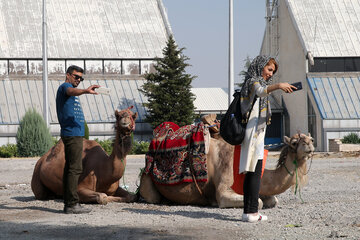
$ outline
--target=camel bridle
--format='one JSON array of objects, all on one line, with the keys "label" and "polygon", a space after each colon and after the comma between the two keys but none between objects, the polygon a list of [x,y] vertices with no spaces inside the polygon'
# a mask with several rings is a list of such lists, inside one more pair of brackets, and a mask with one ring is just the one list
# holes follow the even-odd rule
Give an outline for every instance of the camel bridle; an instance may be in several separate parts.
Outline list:
[{"label": "camel bridle", "polygon": [[[287,167],[286,166],[285,161],[283,165],[290,176],[294,176],[294,172],[295,174],[295,179],[296,179],[294,195],[296,195],[299,184],[298,181],[298,161],[297,154],[298,148],[300,144],[301,140],[305,139],[301,137],[299,133],[298,135],[299,137],[296,143],[296,148],[291,148],[291,151],[295,153],[295,160],[294,158],[293,163],[295,166],[295,170],[291,173]],[[302,173],[303,175],[307,175],[309,173],[312,163],[313,158],[313,154],[311,154],[311,160],[310,165],[306,173]],[[304,201],[301,196],[301,192],[299,187],[299,197],[302,202],[303,204],[304,202]]]}]

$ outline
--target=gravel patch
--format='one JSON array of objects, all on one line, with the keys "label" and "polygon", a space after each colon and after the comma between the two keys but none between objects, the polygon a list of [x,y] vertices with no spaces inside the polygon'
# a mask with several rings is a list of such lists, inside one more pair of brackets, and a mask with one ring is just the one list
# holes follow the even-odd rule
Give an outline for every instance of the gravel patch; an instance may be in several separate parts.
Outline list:
[{"label": "gravel patch", "polygon": [[[85,206],[92,209],[91,213],[83,215],[67,215],[62,213],[63,202],[59,200],[40,201],[35,199],[30,185],[33,170],[37,159],[0,159],[0,239],[161,239],[336,239],[360,239],[360,159],[358,154],[315,154],[309,173],[309,183],[301,192],[301,198],[289,190],[278,196],[279,205],[274,208],[260,211],[269,217],[269,221],[254,224],[241,222],[242,209],[227,208],[223,209],[208,207],[169,205],[155,205],[143,203],[110,203],[106,205],[90,204]],[[139,182],[138,177],[139,171],[144,165],[144,155],[128,156],[128,163],[124,179],[120,184],[128,186],[130,191],[135,191]],[[267,162],[267,168],[275,165],[278,155],[272,153]]]}]

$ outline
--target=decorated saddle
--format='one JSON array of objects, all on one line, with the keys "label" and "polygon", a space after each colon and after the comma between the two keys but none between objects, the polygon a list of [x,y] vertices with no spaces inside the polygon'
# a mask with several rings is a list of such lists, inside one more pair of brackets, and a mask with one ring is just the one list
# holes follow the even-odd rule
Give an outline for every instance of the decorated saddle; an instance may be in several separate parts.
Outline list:
[{"label": "decorated saddle", "polygon": [[149,150],[146,155],[146,165],[144,173],[146,174],[150,174],[153,180],[158,184],[171,185],[186,182],[191,182],[195,181],[200,182],[207,182],[207,173],[205,147],[205,140],[204,135],[208,134],[208,130],[202,122],[195,125],[188,125],[181,127],[171,122],[164,122],[153,130],[154,139],[150,142]]}]

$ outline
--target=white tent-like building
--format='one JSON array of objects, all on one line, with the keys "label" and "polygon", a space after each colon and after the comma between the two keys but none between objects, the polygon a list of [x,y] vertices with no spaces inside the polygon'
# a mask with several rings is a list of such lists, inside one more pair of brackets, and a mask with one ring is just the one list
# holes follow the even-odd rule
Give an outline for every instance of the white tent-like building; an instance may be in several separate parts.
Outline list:
[{"label": "white tent-like building", "polygon": [[[153,64],[156,57],[163,57],[162,52],[169,37],[172,33],[165,9],[161,0],[94,0],[90,1],[46,0],[48,35],[48,85],[50,130],[53,136],[58,136],[60,132],[56,111],[55,97],[58,86],[64,82],[66,69],[73,64],[85,69],[84,80],[78,87],[85,88],[92,84],[96,84],[110,88],[111,92],[110,96],[104,95],[81,95],[80,99],[88,126],[91,138],[106,138],[114,136],[114,111],[123,109],[133,105],[135,110],[139,114],[136,122],[135,139],[148,139],[152,134],[152,130],[149,124],[145,123],[146,110],[142,104],[148,100],[139,90],[144,83],[143,73],[154,72]],[[13,1],[0,1],[0,146],[7,143],[14,143],[19,123],[27,110],[32,108],[42,115],[43,108],[42,51],[42,0],[17,0]],[[197,97],[195,105],[199,114],[206,112],[221,113],[227,109],[227,94],[222,88],[210,88],[204,91],[200,89],[192,89]],[[206,99],[213,98],[218,100],[209,106]]]},{"label": "white tent-like building", "polygon": [[292,135],[300,131],[304,133],[310,132],[315,139],[316,149],[320,151],[328,151],[329,139],[340,138],[352,132],[360,133],[360,2],[356,0],[337,1],[333,0],[326,1],[322,0],[267,0],[266,29],[261,50],[261,54],[269,54],[276,57],[279,63],[279,70],[276,76],[275,82],[287,82],[291,83],[302,82],[303,90],[290,94],[285,94],[278,92],[274,92],[274,96],[277,102],[285,109],[283,128],[285,135]]}]

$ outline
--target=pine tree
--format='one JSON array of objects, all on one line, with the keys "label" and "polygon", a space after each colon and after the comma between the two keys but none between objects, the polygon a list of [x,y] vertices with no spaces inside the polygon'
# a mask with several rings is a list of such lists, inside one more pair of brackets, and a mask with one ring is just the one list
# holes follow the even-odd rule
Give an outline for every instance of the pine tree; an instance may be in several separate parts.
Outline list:
[{"label": "pine tree", "polygon": [[171,35],[166,46],[163,50],[163,58],[157,58],[155,66],[156,73],[150,73],[145,75],[145,79],[147,80],[140,91],[148,98],[148,103],[144,104],[147,109],[146,121],[151,124],[153,128],[166,121],[174,122],[180,126],[187,125],[193,123],[195,118],[194,105],[195,96],[191,92],[191,86],[192,80],[197,77],[185,73],[185,68],[190,65],[185,62],[190,59],[182,54],[183,48],[179,49]]},{"label": "pine tree", "polygon": [[243,78],[240,83],[236,83],[235,85],[241,88],[243,84],[245,79],[246,73],[248,69],[249,68],[252,61],[252,60],[249,56],[248,54],[246,58],[244,61],[245,62],[244,65],[243,70],[238,74]]}]

